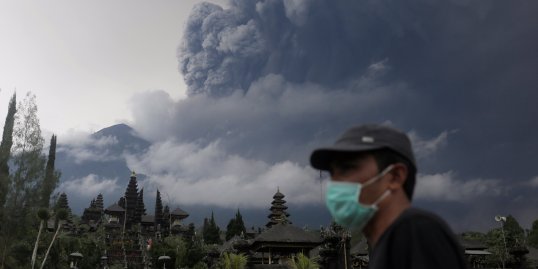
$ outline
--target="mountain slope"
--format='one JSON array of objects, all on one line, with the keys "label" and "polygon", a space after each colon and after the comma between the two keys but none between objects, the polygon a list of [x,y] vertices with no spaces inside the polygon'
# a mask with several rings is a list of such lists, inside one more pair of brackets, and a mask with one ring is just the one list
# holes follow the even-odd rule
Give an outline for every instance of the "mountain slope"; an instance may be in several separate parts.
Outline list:
[{"label": "mountain slope", "polygon": [[[80,212],[88,205],[92,198],[98,195],[100,191],[104,192],[105,206],[117,201],[123,194],[124,188],[128,182],[131,170],[127,165],[124,154],[141,155],[149,148],[150,143],[137,135],[132,128],[124,124],[118,124],[101,130],[87,137],[82,138],[78,141],[70,144],[63,144],[59,141],[56,159],[56,168],[61,171],[61,176],[58,191],[64,191],[68,194],[70,206],[75,213]],[[110,189],[112,181],[118,186],[114,189]],[[94,190],[98,193],[89,193]],[[144,178],[140,174],[138,178]]]},{"label": "mountain slope", "polygon": [[[130,178],[131,170],[137,172],[138,185],[139,189],[145,184],[143,171],[137,171],[137,167],[128,167],[125,157],[126,154],[135,155],[141,155],[149,149],[151,143],[138,136],[132,128],[124,124],[118,124],[101,130],[84,138],[77,142],[69,144],[62,144],[60,139],[57,154],[56,167],[62,174],[57,192],[67,192],[69,204],[74,214],[81,215],[84,208],[89,206],[91,200],[102,192],[104,200],[104,206],[107,207],[118,201],[124,194]],[[186,222],[202,223],[204,219],[214,213],[218,223],[221,227],[225,227],[228,221],[235,216],[237,208],[225,208],[217,206],[199,205],[180,205],[173,203],[169,206],[173,209],[179,207],[188,212],[190,216]],[[318,227],[320,222],[326,225],[330,219],[327,212],[318,205],[295,205],[289,204],[291,217],[294,224],[301,226],[307,224],[312,227]],[[267,209],[240,208],[247,226],[263,227],[268,221],[267,216],[269,212],[271,197],[260,197],[260,199],[267,200]],[[148,215],[153,214],[155,202],[155,190],[153,185],[144,191],[144,201]],[[163,203],[168,204],[174,193],[167,193],[165,189],[160,191],[166,194],[163,198]]]}]

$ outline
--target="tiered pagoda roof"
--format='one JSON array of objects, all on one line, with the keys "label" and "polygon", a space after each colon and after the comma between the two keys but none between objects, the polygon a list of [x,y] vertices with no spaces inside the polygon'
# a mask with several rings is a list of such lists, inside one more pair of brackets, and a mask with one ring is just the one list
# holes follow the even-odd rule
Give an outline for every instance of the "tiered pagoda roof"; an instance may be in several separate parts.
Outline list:
[{"label": "tiered pagoda roof", "polygon": [[276,224],[282,223],[286,224],[287,223],[291,224],[291,222],[287,218],[291,215],[285,211],[289,208],[285,205],[286,201],[282,198],[286,197],[279,190],[279,188],[277,188],[277,192],[274,194],[271,208],[270,209],[271,213],[268,215],[269,221],[265,226],[269,228]]}]

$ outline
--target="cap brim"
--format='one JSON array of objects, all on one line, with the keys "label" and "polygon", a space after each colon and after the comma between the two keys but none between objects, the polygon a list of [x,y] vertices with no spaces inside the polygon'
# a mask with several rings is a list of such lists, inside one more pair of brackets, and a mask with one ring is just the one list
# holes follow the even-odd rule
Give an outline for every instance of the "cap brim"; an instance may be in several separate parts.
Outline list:
[{"label": "cap brim", "polygon": [[310,162],[312,167],[319,170],[329,170],[331,163],[336,156],[343,153],[355,153],[374,150],[385,147],[381,145],[335,145],[331,147],[317,149],[313,151],[310,157]]}]

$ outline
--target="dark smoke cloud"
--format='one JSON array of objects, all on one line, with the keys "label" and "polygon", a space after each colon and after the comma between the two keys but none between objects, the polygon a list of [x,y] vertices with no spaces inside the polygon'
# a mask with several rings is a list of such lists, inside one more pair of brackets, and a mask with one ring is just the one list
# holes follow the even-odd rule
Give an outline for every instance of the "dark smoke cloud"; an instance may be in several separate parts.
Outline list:
[{"label": "dark smoke cloud", "polygon": [[[386,122],[408,131],[415,139],[422,179],[435,179],[422,190],[439,191],[439,186],[448,186],[457,193],[459,187],[466,188],[459,194],[441,195],[451,207],[439,206],[455,219],[474,220],[467,208],[489,212],[501,203],[516,215],[530,219],[520,205],[526,201],[533,207],[537,203],[516,188],[507,188],[514,183],[526,184],[538,175],[534,168],[538,146],[537,100],[538,38],[534,27],[538,22],[536,1],[437,1],[419,0],[400,2],[387,1],[301,0],[235,0],[225,8],[204,2],[194,8],[185,27],[184,38],[178,49],[179,68],[188,86],[188,98],[175,102],[162,92],[143,93],[133,99],[136,129],[149,139],[159,143],[148,156],[160,156],[159,151],[189,145],[194,153],[213,148],[225,161],[239,156],[243,163],[261,161],[259,173],[265,175],[273,166],[285,163],[298,172],[307,166],[308,152],[317,146],[329,143],[344,129],[353,124],[368,122]],[[205,174],[189,177],[196,182],[215,182],[214,176]],[[229,178],[243,178],[240,170],[225,169]],[[464,206],[453,201],[462,197],[468,203]],[[507,195],[522,197],[506,203]],[[132,161],[141,164],[149,162],[135,157]],[[484,186],[500,190],[492,195]],[[423,192],[422,202],[433,197]],[[487,196],[489,203],[474,203]],[[178,178],[186,177],[178,170]],[[303,179],[310,173],[304,170]]]},{"label": "dark smoke cloud", "polygon": [[[393,25],[374,14],[381,8],[357,1],[232,1],[228,10],[209,3],[202,3],[193,9],[185,30],[185,38],[178,52],[181,70],[189,87],[189,95],[203,93],[213,96],[228,95],[237,90],[247,91],[254,80],[269,74],[280,74],[288,81],[295,83],[311,82],[325,86],[340,88],[348,82],[361,75],[370,65],[386,58],[392,41],[397,41],[398,33],[402,34],[409,29],[400,29],[406,25]],[[372,36],[371,30],[379,33]]]}]

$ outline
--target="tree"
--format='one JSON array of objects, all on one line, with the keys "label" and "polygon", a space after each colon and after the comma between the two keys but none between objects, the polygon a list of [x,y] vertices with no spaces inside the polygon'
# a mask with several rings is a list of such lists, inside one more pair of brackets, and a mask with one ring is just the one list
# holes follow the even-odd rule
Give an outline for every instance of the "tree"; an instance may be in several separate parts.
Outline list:
[{"label": "tree", "polygon": [[212,211],[211,218],[208,222],[204,221],[203,236],[203,238],[206,244],[219,244],[223,242],[220,238],[220,229],[216,224],[214,217],[214,213]]},{"label": "tree", "polygon": [[51,195],[53,191],[56,187],[60,176],[59,172],[55,171],[55,165],[56,143],[57,139],[56,135],[52,135],[50,142],[50,146],[49,151],[47,162],[45,170],[45,175],[41,189],[41,195],[40,200],[41,198],[40,206],[44,208],[48,208]]},{"label": "tree", "polygon": [[9,103],[8,111],[5,122],[3,132],[2,141],[0,144],[0,220],[2,219],[4,211],[4,206],[5,205],[10,183],[9,172],[9,166],[8,162],[10,158],[11,154],[11,150],[13,142],[13,132],[16,109],[16,94],[14,93]]},{"label": "tree", "polygon": [[10,193],[7,201],[10,208],[11,223],[18,228],[22,228],[21,224],[26,224],[25,218],[31,215],[31,219],[35,219],[32,214],[29,214],[32,208],[36,208],[39,201],[39,190],[43,179],[45,160],[42,152],[44,141],[41,135],[39,120],[37,116],[37,107],[35,97],[30,91],[26,96],[23,101],[19,103],[15,119],[13,142],[14,142],[13,162],[15,169],[12,175],[12,181]]},{"label": "tree", "polygon": [[204,218],[202,229],[202,235],[204,240],[206,240],[206,234],[209,234],[209,220],[206,218]]},{"label": "tree", "polygon": [[188,245],[187,252],[186,262],[182,267],[192,268],[193,266],[202,261],[206,254],[202,240],[198,237],[194,237],[192,241],[188,241]]},{"label": "tree", "polygon": [[[9,132],[12,113],[16,110],[13,121],[11,157],[8,157],[12,170],[6,165],[2,165],[3,173],[1,193],[7,188],[8,192],[5,198],[3,214],[11,217],[3,219],[1,232],[3,241],[2,261],[1,266],[7,266],[9,255],[19,253],[28,246],[29,254],[25,256],[27,261],[32,252],[32,240],[33,236],[27,233],[34,228],[37,221],[34,215],[37,211],[41,184],[44,176],[45,158],[42,153],[44,141],[42,137],[37,112],[37,107],[34,94],[28,93],[24,99],[16,107],[12,105],[8,112],[7,124],[4,134],[2,150],[5,160],[10,137]],[[15,103],[15,97],[11,99],[11,104]],[[7,185],[5,178],[9,174]],[[21,243],[16,245],[14,240]]]},{"label": "tree", "polygon": [[165,205],[163,211],[162,227],[160,228],[164,229],[168,235],[172,234],[171,233],[170,224],[171,226],[170,219],[171,221],[170,209],[168,205]]},{"label": "tree", "polygon": [[532,223],[532,227],[528,235],[528,240],[527,238],[528,245],[534,248],[538,248],[538,219]]},{"label": "tree", "polygon": [[486,243],[488,247],[488,251],[489,251],[494,255],[489,255],[486,257],[487,263],[491,264],[495,264],[496,267],[501,268],[508,258],[508,254],[505,248],[504,241],[503,232],[500,228],[496,228],[489,231],[486,235]]},{"label": "tree", "polygon": [[[163,224],[163,209],[161,197],[159,190],[157,190],[155,208],[155,225],[158,226]],[[162,227],[161,228],[162,230]]]},{"label": "tree", "polygon": [[525,233],[524,229],[520,226],[518,222],[513,216],[509,215],[506,217],[506,221],[504,224],[504,230],[506,237],[506,243],[509,250],[522,246],[524,243]]},{"label": "tree", "polygon": [[502,229],[501,227],[490,230],[485,237],[489,251],[493,253],[493,255],[489,255],[486,259],[488,263],[495,264],[501,268],[505,263],[512,266],[521,262],[521,258],[514,254],[523,250],[524,246],[524,231],[514,217],[510,215],[508,215],[502,225]]},{"label": "tree", "polygon": [[237,235],[245,234],[246,232],[246,228],[245,228],[241,213],[240,214],[239,208],[234,218],[230,220],[227,226],[226,235],[226,240],[228,240]]}]

